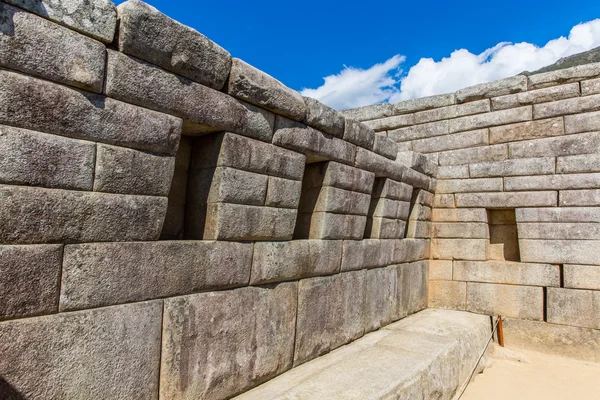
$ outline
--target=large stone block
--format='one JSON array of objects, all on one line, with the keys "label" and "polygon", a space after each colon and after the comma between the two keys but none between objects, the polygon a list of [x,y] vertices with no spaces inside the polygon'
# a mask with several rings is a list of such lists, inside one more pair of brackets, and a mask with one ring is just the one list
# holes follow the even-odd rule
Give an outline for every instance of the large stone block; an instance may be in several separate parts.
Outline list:
[{"label": "large stone block", "polygon": [[175,154],[180,139],[182,122],[179,118],[138,107],[98,95],[69,88],[65,86],[41,80],[25,75],[0,69],[0,123],[78,139],[83,139],[161,153]]},{"label": "large stone block", "polygon": [[294,366],[299,365],[360,337],[364,334],[366,322],[365,313],[366,289],[366,271],[352,271],[328,277],[313,278],[300,281],[298,291],[298,312],[296,324],[296,335],[294,357]]},{"label": "large stone block", "polygon": [[509,144],[510,158],[522,158],[545,157],[549,155],[558,156],[586,154],[595,153],[600,144],[600,132],[593,132],[589,133],[585,133],[549,138],[538,139]]},{"label": "large stone block", "polygon": [[519,243],[521,258],[523,262],[560,264],[593,264],[600,265],[600,255],[597,250],[600,245],[600,240],[570,240],[566,239],[560,240],[538,240],[520,239]]},{"label": "large stone block", "polygon": [[596,189],[592,190],[566,190],[560,191],[559,206],[563,207],[582,206],[600,206],[600,190]]},{"label": "large stone block", "polygon": [[582,81],[580,82],[581,88],[581,95],[585,96],[593,94],[599,94],[600,92],[600,79],[590,79],[592,80],[588,80]]},{"label": "large stone block", "polygon": [[562,117],[555,118],[524,122],[496,127],[490,128],[490,144],[511,142],[538,138],[560,136],[565,133],[564,122]]},{"label": "large stone block", "polygon": [[375,174],[371,172],[366,171],[332,161],[333,162],[321,163],[307,165],[304,175],[304,185],[309,188],[316,188],[330,186],[351,191],[369,194],[372,192],[375,179]]},{"label": "large stone block", "polygon": [[152,399],[157,397],[159,379],[162,305],[160,301],[114,307],[5,322],[0,324],[0,374],[2,381],[8,383],[20,397],[35,400],[58,399]]},{"label": "large stone block", "polygon": [[63,246],[59,245],[35,245],[31,246],[0,246],[0,291],[2,300],[0,304],[0,320],[27,317],[57,312]]},{"label": "large stone block", "polygon": [[0,4],[0,64],[5,67],[98,93],[102,92],[105,62],[105,48],[103,44],[42,18],[1,2]]},{"label": "large stone block", "polygon": [[502,143],[501,145],[485,146],[443,152],[438,155],[439,166],[448,166],[463,165],[471,163],[499,161],[507,159],[509,154],[508,149],[508,145]]},{"label": "large stone block", "polygon": [[383,198],[402,201],[411,201],[413,191],[413,187],[405,183],[395,181],[391,179],[384,179],[377,179],[373,188],[372,196],[374,199],[379,198]]},{"label": "large stone block", "polygon": [[465,116],[482,113],[489,112],[491,111],[489,99],[484,99],[486,100],[474,101],[466,104],[462,104],[439,108],[431,110],[418,112],[414,116],[415,123],[419,124],[442,120],[450,119]]},{"label": "large stone block", "polygon": [[254,67],[239,59],[234,58],[232,65],[227,87],[227,93],[233,96],[292,119],[297,121],[301,121],[305,118],[306,112],[306,105],[302,96],[297,92],[287,87],[279,81]]},{"label": "large stone block", "polygon": [[175,166],[175,157],[156,155],[135,150],[107,145],[99,144],[97,148],[95,176],[94,181],[94,191],[113,193],[165,196],[169,194]]},{"label": "large stone block", "polygon": [[167,207],[167,198],[144,196],[119,195],[15,186],[0,185],[0,243],[13,244],[72,242],[130,241],[141,240],[155,240],[159,237]]},{"label": "large stone block", "polygon": [[0,182],[7,184],[41,186],[55,188],[86,190],[91,190],[93,186],[94,174],[94,161],[96,154],[96,145],[91,142],[70,139],[48,134],[0,125],[0,152],[4,155],[0,159]]},{"label": "large stone block", "polygon": [[568,115],[600,110],[600,95],[591,95],[589,96],[580,97],[569,99],[561,100],[553,102],[540,104],[535,104],[533,107],[533,115],[534,119],[550,118],[551,117]]},{"label": "large stone block", "polygon": [[332,161],[336,161],[347,164],[353,164],[357,147],[341,139],[340,139],[284,117],[277,116],[275,124],[275,133],[273,137],[273,144],[306,154],[308,162]]},{"label": "large stone block", "polygon": [[404,101],[393,104],[387,103],[361,107],[341,112],[348,118],[356,119],[361,121],[372,120],[391,116],[404,114],[447,106],[456,104],[456,99],[454,93],[449,93]]},{"label": "large stone block", "polygon": [[473,86],[457,91],[456,94],[457,103],[463,103],[476,100],[527,91],[528,85],[527,77],[522,75],[518,75],[516,76],[499,80],[488,83],[484,83]]},{"label": "large stone block", "polygon": [[302,199],[308,201],[300,205],[299,213],[322,212],[330,212],[343,214],[360,215],[367,215],[371,198],[368,194],[349,191],[333,187],[327,186],[320,189],[316,188],[305,192],[305,197]]},{"label": "large stone block", "polygon": [[536,190],[544,190],[587,189],[591,189],[600,188],[600,173],[589,173],[587,174],[575,174],[553,175],[510,177],[504,178],[504,190],[509,191]]},{"label": "large stone block", "polygon": [[551,208],[522,208],[516,210],[516,219],[518,223],[531,222],[560,222],[564,223],[581,222],[600,222],[600,208],[596,207],[586,207],[578,208],[574,207],[566,208],[561,208],[553,207]]},{"label": "large stone block", "polygon": [[345,240],[343,246],[341,267],[341,271],[346,271],[359,270],[367,268],[384,267],[390,264],[392,260],[395,244],[393,240],[365,239],[363,240]]},{"label": "large stone block", "polygon": [[428,306],[434,308],[440,308],[458,310],[466,310],[466,282],[459,282],[440,280],[429,280],[428,297]]},{"label": "large stone block", "polygon": [[376,132],[378,132],[400,128],[415,125],[415,114],[403,114],[401,115],[393,116],[384,118],[366,121],[363,122],[365,125]]},{"label": "large stone block", "polygon": [[581,155],[557,157],[556,162],[556,173],[564,174],[571,173],[579,173],[600,172],[600,154],[584,154],[586,155]]},{"label": "large stone block", "polygon": [[161,298],[184,295],[207,290],[222,289],[246,285],[249,281],[252,258],[252,244],[225,242],[166,241],[162,242],[66,245],[64,253],[60,303],[60,311],[67,311]]},{"label": "large stone block", "polygon": [[489,192],[499,192],[503,190],[503,178],[479,178],[477,179],[464,179],[442,180],[438,180],[437,185],[437,192],[441,194],[448,193]]},{"label": "large stone block", "polygon": [[474,209],[434,209],[432,219],[436,222],[483,222],[487,223],[488,221],[486,210],[482,208],[476,208]]},{"label": "large stone block", "polygon": [[325,239],[329,240],[338,239],[361,239],[364,235],[367,217],[359,215],[354,215],[340,214],[325,212],[318,212],[311,214],[301,214],[296,225],[296,236],[313,239]]},{"label": "large stone block", "polygon": [[395,240],[395,247],[392,262],[397,264],[429,259],[430,255],[430,240],[409,238],[407,239]]},{"label": "large stone block", "polygon": [[118,46],[120,50],[125,53],[144,60],[197,82],[217,90],[222,89],[231,69],[231,57],[228,52],[192,28],[185,26],[163,14],[153,7],[141,1],[135,0],[130,0],[118,6],[119,30]]},{"label": "large stone block", "polygon": [[294,342],[294,330],[297,305],[297,283],[285,283],[279,285],[261,288],[256,287],[244,288],[231,291],[214,292],[169,299],[165,301],[164,320],[164,330],[160,374],[160,397],[172,399],[222,399],[232,397],[280,374],[291,367]]},{"label": "large stone block", "polygon": [[344,134],[345,124],[345,119],[342,114],[317,100],[309,97],[303,97],[306,105],[306,115],[304,121],[306,124],[324,132],[340,138],[342,138]]},{"label": "large stone block", "polygon": [[355,165],[357,167],[374,173],[376,177],[388,177],[401,182],[404,172],[408,169],[406,167],[395,162],[385,157],[365,149],[357,147]]},{"label": "large stone block", "polygon": [[366,125],[358,121],[350,119],[346,119],[345,127],[343,139],[349,142],[370,150],[372,150],[374,145],[375,135],[374,131]]},{"label": "large stone block", "polygon": [[459,193],[455,195],[456,199],[456,206],[460,208],[508,208],[531,207],[549,207],[557,205],[557,192],[553,191],[546,191],[542,192],[529,192],[483,193]]},{"label": "large stone block", "polygon": [[399,150],[399,146],[392,140],[382,134],[376,134],[375,137],[372,150],[376,153],[392,160],[395,160],[397,156]]},{"label": "large stone block", "polygon": [[443,120],[439,121],[412,126],[388,131],[387,136],[391,139],[397,142],[406,142],[411,140],[415,140],[440,136],[449,134],[449,120]]},{"label": "large stone block", "polygon": [[453,194],[436,194],[434,197],[433,207],[436,208],[452,208],[456,207],[455,200],[455,195]]},{"label": "large stone block", "polygon": [[489,133],[488,129],[481,129],[472,131],[424,139],[412,141],[413,150],[422,153],[431,153],[449,150],[461,149],[486,145],[490,143],[488,141]]},{"label": "large stone block", "polygon": [[567,288],[581,289],[600,290],[600,265],[564,265],[564,287]]},{"label": "large stone block", "polygon": [[[509,176],[554,174],[556,161],[554,157],[546,157],[544,158],[534,158],[522,159],[506,160],[494,162],[469,164],[470,177],[474,178],[495,177],[504,177]],[[504,190],[512,190],[507,187]],[[443,182],[439,180],[438,184]],[[505,179],[505,183],[509,180]]]},{"label": "large stone block", "polygon": [[598,131],[600,130],[600,112],[591,112],[587,113],[572,115],[568,115],[564,117],[565,132],[569,134]]},{"label": "large stone block", "polygon": [[259,242],[255,244],[252,264],[251,285],[293,280],[323,275],[332,275],[339,272],[342,253],[342,241],[302,240],[296,240],[287,242]]},{"label": "large stone block", "polygon": [[600,329],[600,291],[566,289],[562,288],[548,288],[547,309],[549,323],[582,327],[596,329]]},{"label": "large stone block", "polygon": [[380,103],[382,104],[377,104],[339,111],[347,118],[355,119],[361,121],[374,120],[395,115],[393,114],[393,104],[389,103]]},{"label": "large stone block", "polygon": [[452,179],[469,178],[469,165],[452,165],[450,166],[442,166],[438,167],[438,171],[437,178],[440,179]]},{"label": "large stone block", "polygon": [[410,207],[410,203],[393,200],[385,198],[381,198],[371,202],[369,210],[369,216],[375,217],[392,218],[396,219],[401,218],[405,220],[407,219]]},{"label": "large stone block", "polygon": [[600,240],[600,224],[596,223],[584,223],[580,222],[576,223],[541,223],[537,222],[533,223],[528,223],[520,222],[518,225],[518,236],[522,239],[559,239],[582,240]]},{"label": "large stone block", "polygon": [[270,176],[268,179],[268,187],[265,200],[265,206],[284,208],[297,208],[300,202],[302,183],[301,181],[292,180]]},{"label": "large stone block", "polygon": [[394,322],[397,311],[397,270],[393,267],[370,269],[366,273],[366,284],[365,293],[366,297],[365,306],[365,321],[366,319],[365,333],[373,331]]},{"label": "large stone block", "polygon": [[461,238],[484,239],[489,239],[488,225],[485,223],[463,222],[447,222],[443,223],[433,223],[433,237],[442,238]]},{"label": "large stone block", "polygon": [[560,273],[558,265],[540,264],[513,262],[491,261],[484,262],[470,261],[455,261],[453,271],[453,279],[459,281],[520,285],[531,286],[552,286],[556,287],[560,286]]},{"label": "large stone block", "polygon": [[[206,223],[202,238],[204,240],[290,240],[293,235],[297,214],[297,209],[278,208],[222,203],[211,203],[207,207]],[[186,225],[186,231],[194,238],[200,238],[200,233],[197,227],[190,226],[189,231]]]},{"label": "large stone block", "polygon": [[380,217],[368,217],[365,229],[365,238],[378,239],[398,239],[405,236],[406,226],[406,221],[402,220]]},{"label": "large stone block", "polygon": [[402,152],[398,152],[396,158],[395,157],[396,162],[406,166],[429,176],[436,177],[438,170],[437,162],[432,161],[431,156],[411,151],[404,151]]},{"label": "large stone block", "polygon": [[436,181],[430,177],[424,174],[414,170],[410,168],[404,168],[401,181],[415,188],[419,188],[425,191],[434,191],[435,189]]},{"label": "large stone block", "polygon": [[73,0],[51,1],[53,0],[6,0],[6,2],[17,6],[21,8],[82,33],[107,43],[111,43],[114,37],[117,23],[117,13],[114,4],[109,0],[96,0],[89,2],[81,2]]},{"label": "large stone block", "polygon": [[531,106],[517,108],[511,109],[470,116],[449,120],[449,133],[473,130],[507,124],[529,121],[532,119],[532,110]]},{"label": "large stone block", "polygon": [[122,101],[177,116],[185,120],[185,130],[187,134],[201,134],[209,132],[228,131],[270,142],[273,131],[267,116],[254,108],[248,107],[239,101],[223,93],[167,71],[151,64],[109,49],[105,90],[107,95]]},{"label": "large stone block", "polygon": [[480,260],[485,261],[487,258],[487,249],[489,240],[485,239],[432,239],[432,258],[435,259],[462,260]]},{"label": "large stone block", "polygon": [[515,94],[496,97],[491,99],[492,108],[495,110],[499,110],[518,107],[528,105],[555,101],[579,96],[580,92],[579,83],[572,83],[563,85],[536,90],[531,90]]},{"label": "large stone block", "polygon": [[574,82],[586,79],[593,78],[600,76],[600,63],[592,63],[554,71],[531,75],[528,77],[529,81],[529,87],[532,89],[542,88],[572,82]]},{"label": "large stone block", "polygon": [[490,315],[502,315],[503,317],[535,320],[542,321],[544,316],[544,293],[542,287],[538,287],[477,283],[467,282],[467,311]]},{"label": "large stone block", "polygon": [[428,281],[427,279],[428,261],[424,260],[400,265],[396,265],[397,277],[397,313],[395,319],[399,319],[427,308],[428,302]]}]

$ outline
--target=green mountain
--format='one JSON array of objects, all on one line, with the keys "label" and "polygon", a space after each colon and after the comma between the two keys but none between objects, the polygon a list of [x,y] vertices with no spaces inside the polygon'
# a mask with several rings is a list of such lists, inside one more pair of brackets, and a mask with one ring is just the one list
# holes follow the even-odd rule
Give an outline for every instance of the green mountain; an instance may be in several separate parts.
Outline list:
[{"label": "green mountain", "polygon": [[532,72],[526,71],[522,73],[525,75],[530,75],[558,70],[591,63],[600,62],[600,46],[591,50],[573,55],[568,57],[562,58],[555,63],[551,65],[542,68],[536,71]]}]

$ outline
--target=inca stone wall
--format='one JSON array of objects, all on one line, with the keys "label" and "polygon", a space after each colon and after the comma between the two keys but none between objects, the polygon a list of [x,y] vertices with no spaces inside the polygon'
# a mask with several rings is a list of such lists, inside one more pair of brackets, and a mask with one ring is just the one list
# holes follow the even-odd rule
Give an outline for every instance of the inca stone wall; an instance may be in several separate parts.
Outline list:
[{"label": "inca stone wall", "polygon": [[116,8],[110,1],[6,0],[0,4],[0,394],[11,399],[228,399],[292,368],[426,307],[430,250],[429,227],[434,199],[436,166],[419,158],[413,167],[396,161],[397,144],[368,127],[292,90],[231,54],[199,33],[172,20],[141,1],[131,0]]},{"label": "inca stone wall", "polygon": [[529,76],[520,76],[464,89],[455,93],[393,104],[384,104],[346,111],[345,116],[360,120],[376,131],[376,135],[396,141],[401,149],[397,160],[415,169],[431,166],[437,168],[437,182],[432,223],[420,222],[432,237],[430,273],[429,306],[507,316],[507,341],[545,349],[552,347],[565,354],[600,360],[600,64],[589,64],[568,69]]}]

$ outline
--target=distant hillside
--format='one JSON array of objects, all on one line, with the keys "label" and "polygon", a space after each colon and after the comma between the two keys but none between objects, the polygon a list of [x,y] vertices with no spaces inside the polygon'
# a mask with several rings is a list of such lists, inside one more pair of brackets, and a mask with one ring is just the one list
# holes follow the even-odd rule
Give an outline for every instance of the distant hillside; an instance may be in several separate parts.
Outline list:
[{"label": "distant hillside", "polygon": [[546,72],[554,71],[558,70],[591,63],[600,62],[600,46],[591,50],[573,55],[568,57],[562,58],[555,63],[551,65],[542,68],[536,71],[532,72],[527,71],[522,74],[527,75],[531,75]]}]

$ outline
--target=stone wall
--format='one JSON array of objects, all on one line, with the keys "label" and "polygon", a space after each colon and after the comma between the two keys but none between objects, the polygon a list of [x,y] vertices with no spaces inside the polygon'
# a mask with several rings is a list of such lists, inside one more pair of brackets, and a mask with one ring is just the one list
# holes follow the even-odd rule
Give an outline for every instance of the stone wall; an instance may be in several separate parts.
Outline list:
[{"label": "stone wall", "polygon": [[454,93],[393,104],[384,104],[346,111],[345,115],[362,121],[382,136],[396,141],[400,148],[398,160],[409,166],[431,163],[437,167],[437,187],[433,211],[429,298],[429,306],[464,310],[522,320],[507,325],[511,337],[538,347],[581,345],[582,350],[559,350],[566,354],[599,359],[600,349],[600,64],[589,64],[568,69],[528,76],[519,76],[464,89]]},{"label": "stone wall", "polygon": [[396,161],[397,145],[372,129],[290,89],[268,75],[238,59],[196,31],[175,22],[144,3],[131,0],[116,8],[110,1],[5,0],[0,5],[0,391],[15,399],[227,399],[283,372],[426,307],[430,243],[427,221],[431,220],[436,167],[429,163],[407,166]]}]

